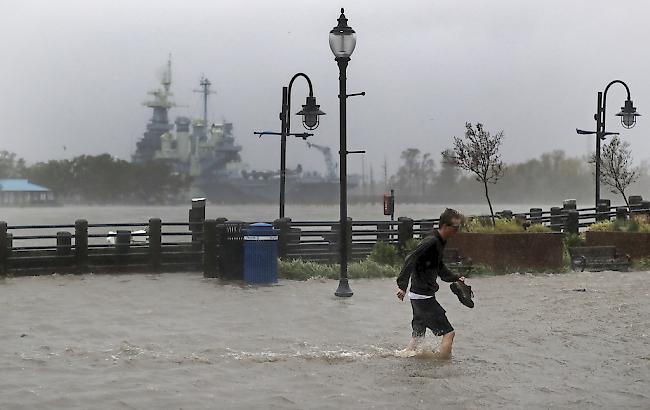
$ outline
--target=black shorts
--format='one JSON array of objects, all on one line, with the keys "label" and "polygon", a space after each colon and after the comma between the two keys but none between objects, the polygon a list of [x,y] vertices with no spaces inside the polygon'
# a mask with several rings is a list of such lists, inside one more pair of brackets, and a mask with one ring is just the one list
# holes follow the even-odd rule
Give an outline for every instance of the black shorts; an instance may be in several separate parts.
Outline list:
[{"label": "black shorts", "polygon": [[424,337],[427,327],[437,336],[441,336],[454,330],[446,316],[446,312],[434,297],[426,299],[411,299],[411,303],[413,311],[412,328],[413,330],[412,337]]}]

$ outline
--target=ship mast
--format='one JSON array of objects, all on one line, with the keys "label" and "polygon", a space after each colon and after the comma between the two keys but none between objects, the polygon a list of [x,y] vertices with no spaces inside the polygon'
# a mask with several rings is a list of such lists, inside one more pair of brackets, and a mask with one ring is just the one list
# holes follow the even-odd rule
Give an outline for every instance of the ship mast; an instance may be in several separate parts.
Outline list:
[{"label": "ship mast", "polygon": [[160,82],[161,87],[148,92],[153,98],[142,103],[153,110],[152,116],[142,139],[137,143],[136,152],[132,159],[137,162],[147,162],[155,158],[155,152],[161,148],[160,136],[173,129],[173,125],[169,123],[168,114],[169,109],[175,105],[171,98],[172,96],[170,89],[172,81],[171,72],[171,55],[169,55],[166,69],[163,73]]},{"label": "ship mast", "polygon": [[211,94],[216,94],[216,92],[210,90],[211,83],[208,78],[202,75],[200,82],[201,89],[197,90],[193,90],[194,92],[203,94],[203,115],[204,125],[207,130],[208,118],[208,96]]}]

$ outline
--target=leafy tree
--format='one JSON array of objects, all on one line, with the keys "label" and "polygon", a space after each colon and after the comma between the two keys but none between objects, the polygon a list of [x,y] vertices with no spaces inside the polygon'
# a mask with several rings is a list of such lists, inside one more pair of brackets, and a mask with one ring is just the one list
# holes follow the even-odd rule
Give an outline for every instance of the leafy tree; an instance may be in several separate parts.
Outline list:
[{"label": "leafy tree", "polygon": [[57,193],[58,197],[71,197],[76,191],[76,186],[72,178],[72,164],[70,160],[49,160],[51,161],[37,163],[27,168],[24,175],[32,182],[46,187]]},{"label": "leafy tree", "polygon": [[0,152],[0,178],[15,178],[22,177],[26,168],[24,159],[18,158],[15,153],[4,150]]},{"label": "leafy tree", "polygon": [[[628,187],[638,179],[641,172],[640,167],[632,167],[632,159],[630,145],[627,141],[622,141],[618,136],[614,136],[610,142],[603,145],[601,155],[601,181],[606,185],[612,188],[611,192],[615,194],[620,192],[626,204],[629,208],[629,203],[625,192]],[[591,164],[595,165],[596,159],[594,154],[590,160]]]},{"label": "leafy tree", "polygon": [[503,130],[493,135],[484,129],[482,123],[477,123],[475,128],[469,121],[465,126],[466,129],[464,138],[454,137],[454,145],[451,150],[447,150],[442,153],[444,162],[451,164],[458,168],[469,172],[473,174],[478,182],[483,184],[487,201],[490,209],[493,225],[495,225],[494,213],[489,195],[488,187],[488,183],[495,184],[503,174],[505,167],[500,155],[499,151],[504,135]]},{"label": "leafy tree", "polygon": [[459,180],[460,175],[458,169],[453,165],[444,161],[445,155],[451,155],[451,150],[446,150],[442,155],[441,168],[435,179],[434,186],[434,191],[437,197],[444,197],[451,194]]},{"label": "leafy tree", "polygon": [[69,160],[51,161],[35,164],[27,169],[26,173],[30,180],[50,188],[63,198],[74,198],[85,202],[106,204],[131,202],[157,204],[166,203],[172,200],[190,184],[188,179],[174,172],[171,166],[160,160],[156,160],[141,164],[136,164],[120,159],[114,158],[108,154],[93,156],[83,155]]},{"label": "leafy tree", "polygon": [[133,197],[137,202],[151,204],[167,203],[173,200],[176,196],[190,185],[191,179],[175,172],[170,164],[164,162],[159,160],[155,160],[144,163],[138,164],[131,164],[131,179],[134,185],[132,189]]},{"label": "leafy tree", "polygon": [[422,154],[420,150],[416,148],[408,148],[402,152],[400,156],[403,162],[396,173],[392,178],[392,184],[400,187],[401,190],[411,194],[415,193],[426,194],[427,190],[427,186],[431,184],[435,175],[434,162],[429,153]]}]

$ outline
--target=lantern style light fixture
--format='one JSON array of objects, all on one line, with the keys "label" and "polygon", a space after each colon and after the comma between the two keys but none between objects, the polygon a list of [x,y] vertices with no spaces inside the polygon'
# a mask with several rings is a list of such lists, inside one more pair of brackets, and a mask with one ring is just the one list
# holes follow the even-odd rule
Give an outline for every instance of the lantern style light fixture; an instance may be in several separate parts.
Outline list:
[{"label": "lantern style light fixture", "polygon": [[604,92],[597,92],[597,111],[594,117],[596,124],[596,131],[587,131],[576,129],[577,133],[583,135],[595,135],[596,139],[595,160],[595,207],[597,210],[601,202],[600,193],[600,178],[601,156],[601,140],[605,140],[606,136],[610,135],[619,134],[616,132],[612,132],[606,131],[606,108],[607,94],[611,86],[615,84],[620,84],[625,88],[627,95],[624,105],[616,116],[620,117],[622,126],[627,129],[634,127],[636,123],[636,117],[640,116],[633,104],[629,87],[626,83],[620,80],[613,80],[605,87]]},{"label": "lantern style light fixture", "polygon": [[633,106],[633,102],[629,99],[627,99],[624,106],[622,107],[620,112],[615,115],[621,117],[621,123],[623,127],[629,129],[635,126],[636,121],[636,117],[642,115],[636,112],[636,107]]},{"label": "lantern style light fixture", "polygon": [[279,218],[285,218],[286,164],[286,148],[287,136],[293,136],[302,138],[305,140],[310,136],[315,135],[310,133],[291,133],[291,94],[294,81],[300,77],[307,81],[309,89],[309,93],[306,99],[306,103],[296,115],[301,115],[303,126],[309,130],[313,130],[317,128],[319,124],[319,117],[325,114],[316,103],[316,99],[313,95],[313,88],[311,80],[306,74],[299,72],[294,75],[291,79],[288,86],[282,87],[282,109],[280,113],[281,128],[280,132],[265,131],[261,132],[254,132],[255,135],[280,135],[280,182],[279,205]]},{"label": "lantern style light fixture", "polygon": [[302,110],[295,114],[302,116],[302,122],[304,127],[308,130],[313,130],[317,128],[319,124],[319,117],[326,114],[320,110],[320,105],[316,105],[316,98],[312,96],[308,96],[306,99],[306,103],[302,106]]},{"label": "lantern style light fixture", "polygon": [[344,14],[344,9],[341,7],[341,14],[338,20],[338,25],[331,30],[329,36],[329,44],[332,51],[336,58],[349,59],[355,49],[356,43],[356,37],[355,32],[352,28],[348,26],[347,21],[348,21]]}]

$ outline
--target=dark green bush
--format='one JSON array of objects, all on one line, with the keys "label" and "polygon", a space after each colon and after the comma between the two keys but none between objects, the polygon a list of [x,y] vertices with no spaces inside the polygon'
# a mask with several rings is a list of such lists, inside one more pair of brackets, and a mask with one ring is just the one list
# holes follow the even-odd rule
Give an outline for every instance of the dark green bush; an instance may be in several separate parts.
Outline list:
[{"label": "dark green bush", "polygon": [[[279,260],[278,269],[280,278],[295,280],[306,280],[312,278],[317,278],[338,279],[340,272],[340,264],[322,264],[314,262],[298,260],[291,260],[289,261]],[[348,276],[350,279],[371,278],[396,277],[399,273],[399,267],[395,266],[380,264],[369,259],[358,262],[350,263],[348,267]]]},{"label": "dark green bush", "polygon": [[401,263],[402,259],[399,255],[398,250],[396,246],[385,242],[377,242],[373,247],[369,259],[379,264],[388,265],[397,265]]}]

